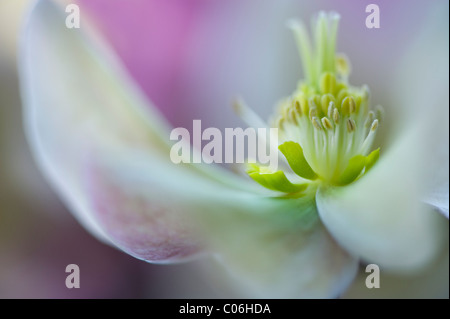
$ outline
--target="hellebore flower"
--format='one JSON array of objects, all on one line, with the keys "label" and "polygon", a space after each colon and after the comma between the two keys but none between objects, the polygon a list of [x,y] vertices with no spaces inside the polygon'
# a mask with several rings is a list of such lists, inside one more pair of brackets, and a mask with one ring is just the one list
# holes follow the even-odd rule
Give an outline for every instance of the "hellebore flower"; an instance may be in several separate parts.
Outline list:
[{"label": "hellebore flower", "polygon": [[[349,63],[344,56],[335,54],[338,15],[320,13],[315,23],[314,43],[309,42],[307,32],[300,22],[291,22],[300,51],[306,77],[291,96],[281,102],[272,125],[279,128],[281,140],[279,148],[288,165],[278,172],[269,172],[257,164],[249,168],[248,175],[264,187],[245,177],[233,174],[220,167],[204,164],[170,163],[169,127],[164,119],[135,86],[113,54],[85,24],[81,30],[65,29],[63,11],[50,1],[39,0],[32,12],[24,33],[20,69],[27,133],[37,161],[58,192],[83,224],[99,238],[138,258],[151,262],[165,263],[183,261],[208,253],[215,254],[251,296],[278,297],[338,297],[355,279],[359,261],[375,263],[383,269],[401,272],[421,271],[441,252],[447,234],[448,220],[433,211],[434,207],[448,214],[448,173],[434,189],[436,172],[448,162],[448,145],[442,146],[448,130],[448,103],[438,103],[424,92],[417,96],[405,88],[398,103],[408,105],[408,112],[393,120],[379,108],[371,108],[368,86],[356,87],[348,83]],[[383,115],[394,127],[387,143],[376,149],[372,146],[376,132],[384,126]],[[245,105],[238,103],[238,111],[250,125],[254,124]]]}]

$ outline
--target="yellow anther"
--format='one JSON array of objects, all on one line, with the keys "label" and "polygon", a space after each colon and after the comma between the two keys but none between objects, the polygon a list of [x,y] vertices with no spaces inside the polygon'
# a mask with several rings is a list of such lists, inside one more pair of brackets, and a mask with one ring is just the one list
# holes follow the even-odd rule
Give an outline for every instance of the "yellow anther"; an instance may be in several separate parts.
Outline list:
[{"label": "yellow anther", "polygon": [[311,109],[310,107],[309,113],[309,117],[312,122],[312,120],[313,118],[317,116],[317,111],[316,107],[312,107]]},{"label": "yellow anther", "polygon": [[371,129],[371,131],[376,131],[376,130],[378,127],[378,123],[379,123],[378,119],[375,119],[372,124]]},{"label": "yellow anther", "polygon": [[331,100],[328,106],[327,116],[330,118],[332,118],[334,109],[335,109],[335,103],[332,101]]},{"label": "yellow anther", "polygon": [[329,72],[323,74],[320,80],[320,90],[322,94],[328,94],[326,93],[334,94],[336,90],[336,80],[335,76],[331,73],[327,73]]},{"label": "yellow anther", "polygon": [[295,100],[294,103],[294,109],[296,113],[300,116],[302,115],[302,111],[300,103],[298,100]]},{"label": "yellow anther", "polygon": [[337,102],[342,101],[349,95],[348,92],[349,91],[345,88],[341,90],[340,90],[337,96]]},{"label": "yellow anther", "polygon": [[354,120],[352,119],[348,119],[347,122],[347,129],[349,133],[355,131],[356,127],[356,124]]},{"label": "yellow anther", "polygon": [[350,74],[351,70],[351,66],[349,61],[347,57],[343,54],[340,54],[336,55],[336,69],[339,74],[345,77],[346,77]]},{"label": "yellow anther", "polygon": [[289,120],[290,118],[292,122],[296,125],[298,125],[298,122],[296,113],[295,109],[290,109],[289,114]]},{"label": "yellow anther", "polygon": [[338,85],[337,83],[336,88],[335,95],[337,95],[341,90],[346,89],[347,89],[347,85],[346,84],[342,82],[338,82]]},{"label": "yellow anther", "polygon": [[328,118],[324,117],[321,120],[321,121],[323,125],[323,127],[324,127],[329,130],[333,129],[333,127],[331,123]]},{"label": "yellow anther", "polygon": [[335,124],[338,124],[340,119],[340,115],[338,110],[336,107],[333,112],[333,120]]},{"label": "yellow anther", "polygon": [[351,109],[351,113],[358,112],[359,112],[361,105],[363,102],[362,97],[358,95],[358,96],[355,97],[355,109],[352,111]]},{"label": "yellow anther", "polygon": [[304,95],[300,95],[298,98],[298,102],[299,101],[302,113],[303,114],[307,115],[309,113],[309,109],[308,102],[305,96]]},{"label": "yellow anther", "polygon": [[319,119],[317,117],[313,117],[311,121],[312,121],[313,126],[317,129],[320,130],[322,129]]},{"label": "yellow anther", "polygon": [[356,110],[356,104],[354,98],[351,96],[347,96],[342,102],[341,106],[341,110],[344,115],[348,115],[355,112]]},{"label": "yellow anther", "polygon": [[294,98],[290,98],[289,103],[286,103],[289,105],[289,109],[295,109],[295,105],[296,101]]},{"label": "yellow anther", "polygon": [[323,94],[321,98],[321,108],[323,113],[326,115],[329,107],[329,105],[332,101],[334,104],[335,100],[335,99],[333,95],[329,94]]},{"label": "yellow anther", "polygon": [[321,103],[320,96],[318,95],[316,95],[312,97],[307,101],[309,102],[309,106],[310,108],[314,108],[318,109],[320,106],[320,101]]}]

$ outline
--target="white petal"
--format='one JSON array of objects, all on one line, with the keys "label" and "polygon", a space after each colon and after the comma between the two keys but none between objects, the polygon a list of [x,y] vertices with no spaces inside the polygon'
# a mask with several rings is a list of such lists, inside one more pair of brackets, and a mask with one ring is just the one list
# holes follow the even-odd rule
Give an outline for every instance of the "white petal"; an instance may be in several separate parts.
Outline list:
[{"label": "white petal", "polygon": [[435,158],[428,164],[435,168],[431,175],[429,188],[430,192],[427,194],[425,194],[424,202],[425,202],[433,206],[441,212],[445,216],[449,219],[449,159],[448,136],[449,135],[445,134],[447,141],[440,147],[435,154]]},{"label": "white petal", "polygon": [[426,184],[427,189],[422,196],[423,201],[434,206],[448,218],[449,208],[449,93],[449,32],[448,28],[442,28],[442,25],[448,24],[448,3],[442,3],[436,2],[431,5],[431,10],[425,11],[426,17],[426,22],[423,29],[419,32],[411,46],[407,47],[407,53],[401,62],[394,84],[393,89],[398,92],[395,104],[402,113],[396,124],[399,131],[406,125],[416,125],[423,128],[423,133],[427,138],[428,150],[421,155],[426,163],[426,175],[422,182]]},{"label": "white petal", "polygon": [[[121,138],[127,142],[142,143],[155,143],[154,133],[148,129],[148,117],[138,114],[144,110],[132,109],[130,105],[143,105],[140,96],[126,93],[133,90],[128,82],[116,79],[126,78],[111,55],[97,46],[93,47],[89,39],[76,29],[66,29],[64,12],[50,1],[37,1],[28,20],[22,36],[20,63],[19,67],[23,101],[25,108],[24,115],[28,138],[38,162],[50,179],[52,183],[75,213],[80,221],[98,236],[105,239],[104,234],[90,214],[90,208],[79,182],[80,164],[88,149],[94,147],[96,143],[112,143]],[[103,60],[98,57],[98,51],[102,52]],[[154,126],[158,127],[158,121],[154,121]]]},{"label": "white petal", "polygon": [[420,268],[432,259],[440,249],[442,243],[445,238],[443,231],[449,222],[438,214],[433,214],[427,206],[420,201],[420,196],[424,193],[423,176],[426,164],[422,162],[421,153],[426,151],[426,141],[421,131],[411,130],[406,132],[393,148],[382,154],[378,163],[364,176],[359,180],[348,186],[331,188],[321,187],[317,194],[317,206],[323,222],[339,243],[353,254],[367,261],[387,268],[400,269],[411,269]]},{"label": "white petal", "polygon": [[[168,234],[175,234],[186,242],[192,243],[184,230],[180,232],[177,228],[180,224],[189,225],[199,238],[205,239],[204,246],[217,255],[230,274],[234,288],[240,287],[240,294],[247,297],[283,297],[288,298],[311,297],[335,297],[341,294],[352,281],[357,271],[357,260],[340,248],[323,227],[317,215],[313,195],[307,198],[295,199],[272,198],[234,189],[200,176],[189,169],[173,169],[173,165],[158,157],[128,150],[102,160],[100,173],[89,175],[108,179],[107,185],[128,190],[128,202],[124,207],[122,198],[123,192],[107,192],[119,197],[118,205],[111,197],[105,199],[102,193],[104,188],[94,184],[94,189],[90,193],[93,200],[100,204],[94,213],[105,225],[117,245],[129,253],[140,258],[155,260],[154,255],[160,253],[157,249],[160,238],[153,236],[169,229]],[[145,216],[149,203],[160,211],[171,214],[156,216],[158,228],[154,227],[155,216]],[[133,237],[129,236],[128,228],[133,229]],[[141,207],[144,213],[138,211]]]},{"label": "white petal", "polygon": [[[80,221],[97,236],[104,240],[109,240],[103,228],[94,217],[92,203],[84,180],[89,163],[97,156],[114,156],[114,150],[124,146],[136,150],[145,150],[155,155],[159,154],[169,161],[169,132],[164,120],[145,99],[123,70],[119,62],[108,48],[95,35],[86,33],[93,31],[84,19],[82,29],[66,29],[64,10],[50,1],[41,0],[36,2],[27,22],[22,38],[20,64],[20,76],[27,135],[36,159],[51,182]],[[225,181],[236,184],[233,178],[216,169],[198,167],[198,169]]]},{"label": "white petal", "polygon": [[[276,230],[266,231],[261,230],[252,246],[247,239],[239,250],[234,249],[231,255],[220,256],[219,261],[225,265],[230,279],[234,280],[233,284],[235,289],[239,289],[238,296],[242,298],[335,298],[341,295],[353,281],[358,268],[357,259],[350,257],[331,237],[321,224],[311,232],[304,234],[291,230],[283,235],[277,234]],[[236,241],[234,245],[239,245]]]},{"label": "white petal", "polygon": [[[355,255],[387,267],[413,269],[424,265],[440,251],[440,244],[443,238],[442,231],[448,222],[439,217],[430,209],[419,203],[424,201],[443,207],[448,206],[448,194],[444,188],[448,181],[448,31],[442,31],[442,24],[449,19],[440,5],[436,5],[436,10],[431,12],[427,26],[418,36],[416,42],[406,50],[407,54],[403,60],[396,78],[392,80],[392,89],[396,96],[395,102],[386,114],[386,124],[391,125],[386,142],[381,148],[380,162],[362,179],[343,189],[320,189],[317,198],[319,213],[327,227],[340,243]],[[435,194],[432,200],[430,194]],[[380,129],[387,130],[387,126]]]},{"label": "white petal", "polygon": [[[317,217],[313,198],[306,197],[295,201],[279,199],[260,199],[257,204],[262,206],[253,214],[236,211],[216,217],[215,223],[219,225],[226,225],[226,228],[211,224],[210,229],[215,235],[211,240],[213,245],[220,247],[222,252],[219,257],[219,261],[224,264],[229,271],[229,278],[237,282],[238,296],[246,298],[331,298],[339,296],[353,280],[357,269],[358,262],[339,247],[320,222]],[[281,205],[278,210],[273,208],[273,205]],[[246,203],[241,203],[244,208]]]}]

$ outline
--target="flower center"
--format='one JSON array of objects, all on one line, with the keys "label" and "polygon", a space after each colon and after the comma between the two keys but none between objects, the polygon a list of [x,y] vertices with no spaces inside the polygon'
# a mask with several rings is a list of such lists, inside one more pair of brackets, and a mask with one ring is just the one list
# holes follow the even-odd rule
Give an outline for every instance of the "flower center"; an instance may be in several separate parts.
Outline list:
[{"label": "flower center", "polygon": [[334,74],[325,71],[320,78],[319,88],[303,83],[291,97],[280,103],[278,115],[271,125],[279,128],[279,137],[281,142],[292,141],[298,143],[301,147],[305,158],[307,162],[320,179],[333,184],[341,184],[339,178],[343,174],[349,163],[356,156],[368,156],[379,124],[381,113],[380,109],[376,112],[369,110],[369,94],[367,86],[360,88],[349,87],[345,82],[337,80]]},{"label": "flower center", "polygon": [[279,149],[287,161],[287,168],[277,172],[270,172],[257,165],[252,165],[248,171],[249,175],[256,181],[268,188],[288,193],[305,190],[305,184],[292,183],[286,176],[295,173],[302,183],[314,183],[318,181],[334,185],[345,185],[351,183],[369,170],[379,157],[379,149],[370,153],[375,136],[383,116],[382,108],[378,107],[371,111],[369,90],[366,85],[359,87],[352,86],[347,82],[350,71],[350,64],[344,55],[336,55],[335,47],[339,16],[335,13],[326,14],[320,11],[314,25],[314,46],[312,46],[305,28],[300,21],[290,21],[289,25],[294,32],[302,60],[305,79],[299,83],[297,90],[290,96],[279,103],[276,114],[271,121],[271,126],[279,128]]}]

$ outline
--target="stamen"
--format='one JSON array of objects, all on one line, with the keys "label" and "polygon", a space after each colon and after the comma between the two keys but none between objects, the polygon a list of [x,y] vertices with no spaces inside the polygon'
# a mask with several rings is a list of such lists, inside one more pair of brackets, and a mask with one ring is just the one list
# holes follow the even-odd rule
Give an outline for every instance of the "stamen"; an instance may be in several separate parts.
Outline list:
[{"label": "stamen", "polygon": [[300,104],[301,103],[297,100],[295,100],[294,107],[295,110],[299,116],[302,116],[302,112]]},{"label": "stamen", "polygon": [[296,116],[296,112],[295,109],[290,109],[289,113],[289,117],[295,125],[298,125],[298,121]]},{"label": "stamen", "polygon": [[338,110],[336,107],[333,112],[333,122],[334,120],[335,124],[338,124],[340,119],[340,115]]},{"label": "stamen", "polygon": [[328,111],[327,114],[329,118],[333,118],[333,114],[335,106],[334,102],[332,101],[331,100],[328,107]]},{"label": "stamen", "polygon": [[324,114],[327,114],[327,109],[328,111],[329,105],[330,103],[335,101],[335,97],[330,94],[326,94],[322,95],[320,103],[322,107],[322,110]]},{"label": "stamen", "polygon": [[342,102],[341,106],[341,110],[343,113],[344,114],[348,115],[355,112],[356,110],[356,104],[354,98],[351,96],[347,96]]},{"label": "stamen", "polygon": [[361,154],[366,155],[367,155],[369,151],[375,137],[376,133],[379,123],[378,119],[375,119],[372,124],[371,128],[368,135],[362,144],[360,151]]},{"label": "stamen", "polygon": [[323,94],[334,94],[336,89],[336,80],[335,76],[330,73],[326,72],[328,73],[323,74],[320,81],[320,89]]},{"label": "stamen", "polygon": [[333,127],[331,123],[328,118],[324,117],[321,120],[322,123],[325,128],[329,130],[333,129]]},{"label": "stamen", "polygon": [[367,118],[364,125],[367,129],[372,123],[374,118],[374,112],[372,111],[371,110],[368,114]]},{"label": "stamen", "polygon": [[349,74],[351,73],[351,65],[349,60],[345,54],[340,53],[336,55],[336,68],[337,72],[342,78],[345,82],[347,82]]},{"label": "stamen", "polygon": [[356,124],[354,120],[352,119],[348,119],[347,122],[347,129],[349,133],[355,131],[356,127]]},{"label": "stamen", "polygon": [[379,121],[377,120],[379,119],[375,119],[372,124],[371,128],[371,132],[372,130],[373,132],[377,130]]},{"label": "stamen", "polygon": [[313,118],[317,116],[317,109],[316,107],[312,107],[311,109],[310,107],[309,116],[310,120],[313,121]]},{"label": "stamen", "polygon": [[[379,106],[371,112],[370,107],[370,91],[367,85],[355,87],[348,84],[348,79],[351,69],[350,63],[345,55],[337,55],[335,51],[335,42],[339,16],[335,14],[327,14],[320,12],[313,27],[314,37],[311,43],[305,27],[300,21],[290,21],[288,25],[293,29],[302,60],[303,68],[306,79],[300,82],[297,89],[290,97],[283,100],[278,110],[278,117],[273,123],[279,130],[283,142],[293,141],[301,146],[305,160],[320,180],[332,185],[342,185],[341,177],[348,166],[349,160],[353,158],[363,158],[369,154],[379,126],[382,122],[384,111]],[[235,104],[235,111],[252,127],[261,127],[262,120],[239,99]],[[361,168],[358,173],[364,174],[365,170]]]},{"label": "stamen", "polygon": [[347,88],[345,88],[347,87],[343,88],[338,92],[337,97],[337,101],[343,101],[349,94]]},{"label": "stamen", "polygon": [[375,109],[376,115],[376,117],[379,121],[381,124],[384,120],[384,115],[385,113],[383,107],[379,105],[377,105]]},{"label": "stamen", "polygon": [[309,107],[307,99],[302,95],[298,98],[298,99],[302,113],[303,114],[307,115],[309,112]]},{"label": "stamen", "polygon": [[320,130],[322,129],[319,119],[317,117],[313,117],[311,121],[312,121],[313,126],[317,129]]},{"label": "stamen", "polygon": [[319,103],[316,103],[316,98],[319,96],[313,96],[315,97],[311,97],[308,101],[309,105],[310,108],[314,108],[316,109],[318,108],[317,105],[320,105],[320,100]]}]

